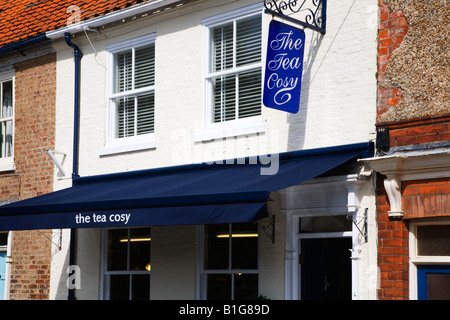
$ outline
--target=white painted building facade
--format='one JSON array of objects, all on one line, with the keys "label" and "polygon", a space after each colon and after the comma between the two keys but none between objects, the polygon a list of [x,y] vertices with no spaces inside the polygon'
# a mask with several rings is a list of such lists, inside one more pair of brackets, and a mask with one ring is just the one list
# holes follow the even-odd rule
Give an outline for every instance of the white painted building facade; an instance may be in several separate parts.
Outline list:
[{"label": "white painted building facade", "polygon": [[[75,24],[48,34],[57,53],[56,150],[66,154],[59,157],[67,176],[55,167],[55,191],[71,186],[73,131],[73,103],[74,73],[73,50],[64,41],[64,32],[70,32],[83,54],[81,65],[79,172],[81,177],[286,152],[339,146],[374,141],[376,111],[377,1],[328,1],[326,35],[305,28],[306,37],[300,111],[295,115],[261,106],[260,112],[237,120],[213,122],[210,83],[215,71],[210,69],[211,36],[215,28],[250,18],[259,19],[261,26],[261,60],[243,65],[247,72],[258,70],[263,74],[268,25],[273,16],[265,14],[262,0],[207,0],[184,5],[156,14],[151,13],[171,1],[153,1],[154,5],[138,11],[140,5],[82,23],[79,29]],[[325,176],[316,178],[273,194],[269,217],[258,221],[256,265],[248,272],[257,282],[257,295],[275,299],[300,299],[306,295],[302,290],[302,280],[309,271],[304,267],[302,244],[326,246],[327,239],[334,242],[345,241],[351,252],[346,256],[327,264],[333,268],[344,259],[350,273],[345,278],[351,292],[343,298],[376,299],[377,270],[374,177],[360,162],[348,167],[343,167]],[[81,288],[74,291],[77,299],[112,299],[115,283],[111,279],[116,275],[131,275],[129,279],[143,277],[149,282],[150,299],[206,299],[210,293],[207,285],[210,273],[205,266],[205,226],[175,226],[151,227],[151,271],[111,272],[109,265],[108,229],[78,229],[75,264],[79,267]],[[62,250],[53,250],[51,298],[67,299],[67,276],[70,230],[63,230]],[[139,118],[132,113],[116,112],[141,99],[139,105],[153,104],[153,109]],[[152,79],[139,79],[140,67],[154,69]],[[238,273],[230,268],[232,290],[238,287]],[[133,130],[142,127],[145,133],[120,136],[119,131]],[[141,53],[141,48],[151,48],[151,59]],[[148,59],[151,66],[136,65],[142,59]],[[325,278],[320,286],[334,286]],[[128,84],[126,66],[132,67]],[[124,74],[126,79],[119,80],[116,74]],[[132,120],[125,126],[124,117]],[[275,217],[272,232],[272,213]]]}]

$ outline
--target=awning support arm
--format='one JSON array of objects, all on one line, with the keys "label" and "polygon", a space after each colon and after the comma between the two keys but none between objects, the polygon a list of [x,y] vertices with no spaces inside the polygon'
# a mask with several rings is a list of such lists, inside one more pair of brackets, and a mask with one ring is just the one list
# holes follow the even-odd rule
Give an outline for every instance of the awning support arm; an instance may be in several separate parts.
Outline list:
[{"label": "awning support arm", "polygon": [[273,245],[275,242],[275,215],[272,215],[267,224],[262,226],[262,229],[265,234],[271,239]]}]

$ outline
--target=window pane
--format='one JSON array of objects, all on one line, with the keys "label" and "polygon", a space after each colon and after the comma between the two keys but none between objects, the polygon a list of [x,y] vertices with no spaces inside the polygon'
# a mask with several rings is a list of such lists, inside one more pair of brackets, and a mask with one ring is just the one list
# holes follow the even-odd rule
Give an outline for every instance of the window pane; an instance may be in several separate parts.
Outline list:
[{"label": "window pane", "polygon": [[0,234],[0,246],[6,246],[7,244],[8,234],[7,232],[3,232],[1,233]]},{"label": "window pane", "polygon": [[131,228],[130,231],[130,266],[129,270],[140,270],[144,271],[150,268],[150,247],[151,239],[150,228]]},{"label": "window pane", "polygon": [[254,300],[258,298],[258,274],[235,274],[234,279],[234,300]]},{"label": "window pane", "polygon": [[127,270],[127,249],[128,245],[127,241],[128,237],[128,229],[117,229],[115,230],[108,230],[108,261],[107,270],[112,271],[123,270]]},{"label": "window pane", "polygon": [[229,263],[229,237],[228,239],[229,231],[229,224],[218,224],[216,225],[209,225],[205,226],[205,246],[204,259],[205,257],[204,266],[205,269],[228,269]]},{"label": "window pane", "polygon": [[135,128],[135,96],[129,97],[124,97],[116,99],[117,103],[117,137],[120,138],[134,136]]},{"label": "window pane", "polygon": [[333,232],[352,231],[352,221],[347,219],[345,215],[339,216],[331,216],[309,217],[303,217],[299,219],[299,231],[303,233],[316,232]]},{"label": "window pane", "polygon": [[214,122],[220,122],[224,121],[233,120],[236,118],[236,78],[233,74],[232,76],[224,76],[213,79],[213,92],[214,114]]},{"label": "window pane", "polygon": [[1,104],[1,119],[9,118],[13,116],[13,97],[12,92],[13,90],[12,85],[12,81],[7,81],[2,83],[1,88],[2,103]]},{"label": "window pane", "polygon": [[[1,103],[0,118],[3,119],[13,118],[13,93],[12,81],[6,81],[0,84],[0,95],[2,98]],[[12,120],[8,120],[1,123],[0,130],[0,158],[4,158],[13,156],[12,155],[13,125]]]},{"label": "window pane", "polygon": [[252,71],[243,73],[239,75],[239,118],[244,118],[252,116],[256,116],[261,114],[261,69],[257,68],[259,69]]},{"label": "window pane", "polygon": [[418,251],[418,255],[426,255],[433,256],[444,255],[442,256],[450,255],[450,225],[431,225],[429,226],[418,226],[417,233]]},{"label": "window pane", "polygon": [[12,121],[6,121],[1,123],[0,130],[0,158],[4,158],[13,156],[12,155],[12,132],[13,130]]},{"label": "window pane", "polygon": [[213,37],[212,54],[212,72],[222,71],[233,67],[233,24],[232,23],[219,27],[213,29],[212,33]]},{"label": "window pane", "polygon": [[231,274],[209,274],[205,277],[207,277],[207,300],[231,300]]},{"label": "window pane", "polygon": [[450,274],[431,273],[427,275],[427,300],[450,300]]},{"label": "window pane", "polygon": [[128,51],[119,53],[115,55],[115,82],[116,80],[115,87],[115,92],[121,92],[133,89],[132,88],[132,51],[130,50]]},{"label": "window pane", "polygon": [[260,115],[262,102],[261,91],[262,71],[260,67],[239,74],[236,68],[261,62],[262,40],[261,42],[262,17],[259,15],[253,17],[226,24],[212,29],[212,45],[211,54],[212,58],[211,67],[211,72],[217,72],[229,70],[230,74],[210,79],[212,86],[212,97],[213,123],[228,121]]},{"label": "window pane", "polygon": [[132,275],[132,300],[149,300],[150,298],[150,275]]},{"label": "window pane", "polygon": [[258,232],[256,223],[241,223],[237,224],[232,224],[232,269],[258,269]]},{"label": "window pane", "polygon": [[110,276],[110,299],[113,300],[129,300],[129,280],[130,276],[128,275],[114,275]]},{"label": "window pane", "polygon": [[257,16],[252,18],[237,22],[236,41],[236,63],[237,67],[253,63],[257,63],[261,61],[261,31],[262,27],[261,16]]},{"label": "window pane", "polygon": [[154,92],[149,92],[151,93],[140,94],[137,98],[138,103],[137,110],[137,135],[145,134],[154,132]]},{"label": "window pane", "polygon": [[150,45],[152,46],[148,46],[141,48],[137,48],[135,51],[135,89],[144,87],[154,85],[155,69],[155,45]]}]

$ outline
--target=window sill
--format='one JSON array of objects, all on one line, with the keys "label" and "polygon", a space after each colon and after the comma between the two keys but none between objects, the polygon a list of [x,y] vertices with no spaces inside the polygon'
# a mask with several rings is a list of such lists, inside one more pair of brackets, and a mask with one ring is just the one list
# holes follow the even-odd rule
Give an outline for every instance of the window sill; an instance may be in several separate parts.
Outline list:
[{"label": "window sill", "polygon": [[104,156],[118,154],[151,149],[156,149],[156,143],[155,139],[154,134],[148,134],[140,136],[117,139],[106,142],[104,147],[99,151],[99,156]]},{"label": "window sill", "polygon": [[232,121],[214,124],[210,124],[209,126],[203,128],[201,133],[197,134],[194,138],[195,142],[202,142],[211,141],[217,139],[221,139],[229,137],[241,136],[262,133],[266,132],[265,124],[260,120],[260,116],[258,121],[252,120],[253,121],[243,120]]},{"label": "window sill", "polygon": [[12,157],[10,158],[4,158],[0,159],[0,172],[4,172],[15,171],[16,169],[16,167]]}]

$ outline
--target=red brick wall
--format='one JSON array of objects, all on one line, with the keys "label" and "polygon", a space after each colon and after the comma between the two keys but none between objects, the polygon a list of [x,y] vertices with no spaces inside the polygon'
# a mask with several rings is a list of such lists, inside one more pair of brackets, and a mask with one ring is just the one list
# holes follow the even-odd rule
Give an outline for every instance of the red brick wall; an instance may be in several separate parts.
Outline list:
[{"label": "red brick wall", "polygon": [[377,215],[378,237],[378,265],[380,273],[380,287],[378,291],[378,299],[383,300],[404,300],[409,298],[409,268],[408,229],[408,222],[404,220],[396,220],[389,217],[388,212],[390,209],[389,202],[383,184],[383,178],[379,176],[377,188]]},{"label": "red brick wall", "polygon": [[[407,223],[403,220],[393,220],[387,215],[390,208],[389,202],[383,184],[384,177],[378,176],[377,195],[378,257],[378,265],[380,273],[380,287],[378,290],[378,299],[383,300],[406,300],[409,296],[408,235]],[[392,12],[383,0],[379,0],[380,10],[380,22],[378,36],[378,74],[377,113],[378,123],[380,120],[380,116],[392,107],[396,106],[401,99],[402,92],[400,88],[383,88],[379,85],[384,78],[387,65],[395,49],[399,47],[408,30],[408,24],[406,19],[400,11]],[[393,140],[395,136],[395,132],[390,131],[390,140],[391,147],[397,144],[397,140]],[[377,127],[389,127],[388,125],[378,124]]]},{"label": "red brick wall", "polygon": [[403,208],[405,212],[404,219],[413,218],[422,218],[433,217],[450,216],[450,179],[446,178],[444,179],[423,180],[413,181],[404,181],[402,184],[402,196]]},{"label": "red brick wall", "polygon": [[[53,164],[48,157],[45,151],[54,147],[55,135],[55,105],[56,83],[56,54],[50,54],[45,56],[28,60],[15,65],[15,129],[14,160],[17,169],[13,172],[0,174],[0,189],[2,201],[16,201],[44,194],[53,191]],[[51,243],[43,234],[51,237],[51,231],[17,231],[13,232],[10,299],[49,299],[51,251]]]},{"label": "red brick wall", "polygon": [[399,122],[395,123],[380,123],[376,126],[380,128],[387,127],[390,131],[390,146],[395,147],[418,144],[437,142],[450,141],[450,115],[445,115],[447,116],[425,118]]},{"label": "red brick wall", "polygon": [[53,191],[53,165],[45,151],[49,149],[54,149],[55,133],[56,70],[56,54],[51,54],[46,56],[25,61],[15,66],[15,107],[15,163],[22,176],[21,200]]}]

